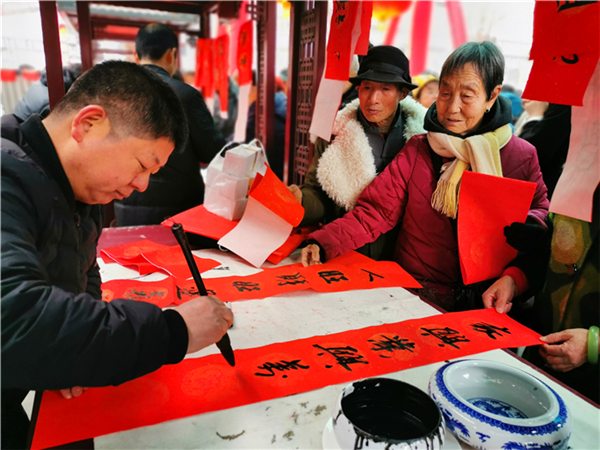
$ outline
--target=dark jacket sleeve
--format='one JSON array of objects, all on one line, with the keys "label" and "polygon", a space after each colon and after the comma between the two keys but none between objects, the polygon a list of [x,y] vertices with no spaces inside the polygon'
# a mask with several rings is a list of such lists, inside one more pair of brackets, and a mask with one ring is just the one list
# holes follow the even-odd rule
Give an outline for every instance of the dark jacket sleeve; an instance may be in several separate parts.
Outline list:
[{"label": "dark jacket sleeve", "polygon": [[216,128],[213,118],[208,109],[200,93],[193,88],[186,97],[185,108],[189,124],[191,147],[196,157],[201,163],[208,164],[223,147],[226,143],[224,137]]},{"label": "dark jacket sleeve", "polygon": [[336,215],[336,207],[335,203],[323,190],[317,176],[317,170],[320,158],[326,150],[328,145],[323,139],[320,138],[315,142],[311,164],[306,174],[303,185],[301,186],[302,194],[302,206],[304,207],[305,213],[300,226],[307,226],[330,221],[334,219]]},{"label": "dark jacket sleeve", "polygon": [[[22,187],[20,179],[6,175],[4,157],[2,164],[1,256],[1,329],[2,388],[43,389],[59,389],[77,386],[97,386],[116,385],[155,370],[173,358],[169,353],[171,341],[169,326],[163,312],[155,305],[127,300],[115,300],[109,303],[95,299],[88,293],[74,294],[52,284],[46,266],[50,261],[43,261],[37,246],[58,241],[60,230],[46,230],[41,224],[50,218],[40,216],[30,191]],[[180,347],[178,357],[183,358]]]}]

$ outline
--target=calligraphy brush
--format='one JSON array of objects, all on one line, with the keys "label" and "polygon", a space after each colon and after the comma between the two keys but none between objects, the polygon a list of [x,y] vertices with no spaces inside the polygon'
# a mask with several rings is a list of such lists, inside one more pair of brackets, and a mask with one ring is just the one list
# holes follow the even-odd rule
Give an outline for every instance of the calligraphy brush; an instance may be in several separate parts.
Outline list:
[{"label": "calligraphy brush", "polygon": [[[199,293],[202,296],[207,296],[208,294],[192,254],[187,237],[180,222],[172,225],[171,229],[181,248],[191,272]],[[216,344],[223,356],[230,366],[235,366],[235,359],[228,334],[226,333]]]}]

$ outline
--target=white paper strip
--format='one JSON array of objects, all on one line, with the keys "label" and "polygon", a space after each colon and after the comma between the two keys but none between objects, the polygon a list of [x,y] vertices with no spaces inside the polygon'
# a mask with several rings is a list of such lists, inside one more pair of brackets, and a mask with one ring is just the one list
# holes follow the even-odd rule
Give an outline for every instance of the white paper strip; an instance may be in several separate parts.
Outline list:
[{"label": "white paper strip", "polygon": [[219,240],[218,244],[230,250],[258,268],[263,264],[270,254],[284,244],[292,232],[293,226],[252,197],[249,197],[243,217],[235,228]]},{"label": "white paper strip", "polygon": [[569,149],[563,172],[555,188],[549,210],[554,213],[589,222],[592,220],[594,193],[600,181],[600,61],[590,81],[585,94],[582,107],[572,107],[572,128]]},{"label": "white paper strip", "polygon": [[248,114],[248,104],[249,96],[251,88],[251,84],[247,84],[239,87],[239,93],[238,114],[235,126],[234,141],[239,142],[245,142],[246,134],[246,129]]}]

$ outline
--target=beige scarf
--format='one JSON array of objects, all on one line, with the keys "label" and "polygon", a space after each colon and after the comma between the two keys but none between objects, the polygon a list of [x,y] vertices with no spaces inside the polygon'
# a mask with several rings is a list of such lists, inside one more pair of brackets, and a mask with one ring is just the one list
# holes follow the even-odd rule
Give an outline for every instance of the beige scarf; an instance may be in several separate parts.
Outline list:
[{"label": "beige scarf", "polygon": [[427,136],[429,144],[436,154],[447,158],[456,157],[453,161],[443,165],[441,170],[442,174],[438,182],[437,187],[432,197],[432,208],[451,218],[456,218],[458,210],[458,193],[463,172],[470,167],[475,172],[502,177],[502,169],[499,152],[509,141],[513,135],[510,125],[506,124],[496,130],[464,139],[437,132],[428,132]]}]

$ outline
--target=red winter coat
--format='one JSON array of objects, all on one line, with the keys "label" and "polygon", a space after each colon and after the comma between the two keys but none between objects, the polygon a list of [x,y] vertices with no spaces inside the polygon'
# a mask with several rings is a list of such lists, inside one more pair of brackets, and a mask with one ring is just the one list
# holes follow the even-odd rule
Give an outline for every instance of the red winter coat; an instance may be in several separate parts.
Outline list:
[{"label": "red winter coat", "polygon": [[[314,239],[319,242],[325,251],[328,260],[373,241],[380,235],[388,231],[401,221],[401,226],[393,258],[418,281],[427,283],[429,287],[436,285],[444,291],[461,280],[457,238],[449,218],[431,208],[431,199],[437,183],[426,133],[412,137],[387,168],[362,192],[353,210],[310,235],[308,239]],[[500,150],[503,177],[534,182],[538,185],[528,214],[542,224],[547,215],[549,204],[535,148],[527,142],[514,135],[506,146]]]}]

